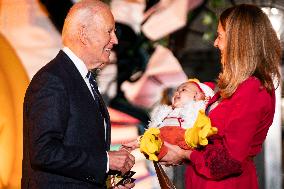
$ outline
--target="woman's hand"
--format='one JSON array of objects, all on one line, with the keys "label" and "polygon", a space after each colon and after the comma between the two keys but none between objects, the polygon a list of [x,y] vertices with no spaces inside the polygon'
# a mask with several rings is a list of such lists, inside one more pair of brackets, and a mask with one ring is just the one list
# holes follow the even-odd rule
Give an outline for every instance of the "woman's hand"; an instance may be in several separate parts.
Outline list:
[{"label": "woman's hand", "polygon": [[185,150],[180,148],[179,146],[170,144],[166,142],[164,142],[164,145],[168,148],[168,152],[167,153],[160,161],[161,164],[164,165],[173,165],[173,166],[182,164],[184,160],[189,160],[190,156],[192,151],[190,150]]}]

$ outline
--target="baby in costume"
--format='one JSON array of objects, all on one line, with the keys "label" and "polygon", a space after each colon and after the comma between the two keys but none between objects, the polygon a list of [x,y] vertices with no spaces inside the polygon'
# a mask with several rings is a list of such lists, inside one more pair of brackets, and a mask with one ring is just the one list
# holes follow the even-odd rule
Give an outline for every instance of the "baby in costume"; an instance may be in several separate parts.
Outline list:
[{"label": "baby in costume", "polygon": [[186,82],[181,84],[177,89],[172,98],[172,106],[165,105],[161,105],[154,109],[151,115],[151,120],[149,124],[149,128],[140,139],[140,151],[144,154],[151,160],[156,161],[160,160],[167,152],[167,148],[163,145],[163,141],[180,146],[181,148],[186,149],[194,148],[207,145],[208,143],[207,137],[217,133],[217,128],[211,126],[210,119],[205,114],[206,105],[209,99],[213,97],[214,93],[212,83],[202,83],[195,79],[191,79]]}]

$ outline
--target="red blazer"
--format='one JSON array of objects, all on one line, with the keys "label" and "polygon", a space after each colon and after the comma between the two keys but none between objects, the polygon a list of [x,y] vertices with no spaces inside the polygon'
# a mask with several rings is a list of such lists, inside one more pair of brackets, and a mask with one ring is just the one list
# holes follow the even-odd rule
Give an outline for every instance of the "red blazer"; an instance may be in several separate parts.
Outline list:
[{"label": "red blazer", "polygon": [[[216,108],[209,112],[209,116],[213,126],[218,127],[218,135],[211,138],[211,143],[205,149],[198,151],[193,151],[190,158],[191,162],[187,168],[186,173],[186,189],[221,189],[225,188],[236,189],[258,189],[256,171],[253,161],[253,157],[257,155],[262,149],[262,145],[266,137],[269,128],[273,120],[275,108],[275,94],[269,94],[261,85],[260,81],[256,77],[251,77],[241,83],[233,95],[228,99],[222,100]],[[214,103],[218,98],[218,93],[213,99],[210,103]]]}]

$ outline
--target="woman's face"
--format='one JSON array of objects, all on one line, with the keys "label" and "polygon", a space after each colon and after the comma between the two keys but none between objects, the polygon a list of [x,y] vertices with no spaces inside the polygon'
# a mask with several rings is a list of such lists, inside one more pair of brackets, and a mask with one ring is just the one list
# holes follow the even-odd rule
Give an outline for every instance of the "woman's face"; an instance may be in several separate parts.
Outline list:
[{"label": "woman's face", "polygon": [[220,50],[221,54],[221,62],[223,65],[224,61],[225,52],[226,39],[226,35],[225,31],[222,26],[220,22],[219,21],[217,32],[217,38],[215,39],[214,46]]}]

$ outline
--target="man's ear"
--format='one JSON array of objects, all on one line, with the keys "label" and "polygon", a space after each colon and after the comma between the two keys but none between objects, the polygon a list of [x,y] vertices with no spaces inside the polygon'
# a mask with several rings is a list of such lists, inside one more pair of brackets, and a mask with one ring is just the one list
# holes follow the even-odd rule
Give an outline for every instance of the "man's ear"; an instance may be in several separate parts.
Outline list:
[{"label": "man's ear", "polygon": [[86,45],[88,40],[87,37],[87,31],[85,30],[87,30],[85,25],[81,25],[79,28],[79,35],[78,35],[80,40],[82,44]]}]

